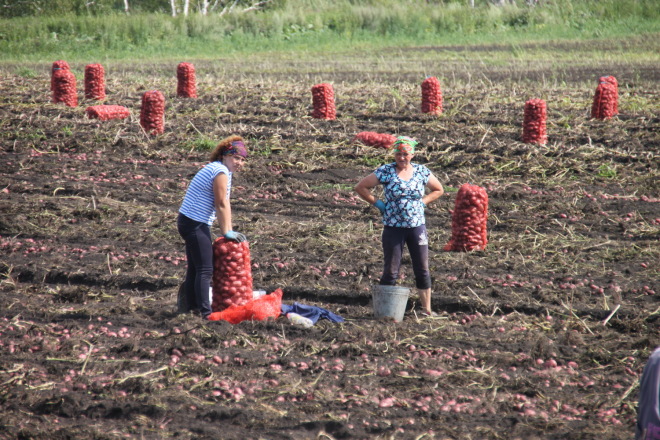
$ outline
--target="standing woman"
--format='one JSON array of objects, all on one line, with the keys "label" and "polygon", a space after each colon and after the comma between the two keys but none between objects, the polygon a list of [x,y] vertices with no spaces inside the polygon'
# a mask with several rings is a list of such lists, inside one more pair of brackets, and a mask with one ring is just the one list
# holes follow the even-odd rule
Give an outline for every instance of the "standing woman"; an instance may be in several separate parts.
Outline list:
[{"label": "standing woman", "polygon": [[233,135],[221,141],[210,155],[210,162],[196,173],[189,185],[180,208],[177,224],[180,235],[184,239],[188,266],[184,283],[182,287],[180,302],[184,304],[183,309],[179,308],[179,312],[195,311],[200,313],[203,319],[207,319],[212,312],[209,297],[209,291],[213,270],[213,254],[210,227],[217,218],[220,234],[227,239],[241,242],[247,240],[243,234],[233,231],[230,198],[232,178],[233,173],[241,170],[247,157],[247,150],[241,136]]},{"label": "standing woman", "polygon": [[[426,231],[424,210],[427,205],[441,196],[444,192],[442,185],[426,166],[412,163],[417,143],[414,139],[402,135],[392,144],[396,162],[381,166],[371,174],[362,179],[355,187],[355,191],[360,197],[380,210],[383,215],[382,245],[384,254],[384,269],[379,285],[395,285],[398,278],[404,246],[407,246],[410,254],[417,288],[424,315],[429,316],[433,314],[431,307],[431,281],[428,260],[428,236]],[[372,193],[372,189],[380,184],[384,187],[385,201],[377,199]],[[426,187],[431,191],[426,194]]]}]

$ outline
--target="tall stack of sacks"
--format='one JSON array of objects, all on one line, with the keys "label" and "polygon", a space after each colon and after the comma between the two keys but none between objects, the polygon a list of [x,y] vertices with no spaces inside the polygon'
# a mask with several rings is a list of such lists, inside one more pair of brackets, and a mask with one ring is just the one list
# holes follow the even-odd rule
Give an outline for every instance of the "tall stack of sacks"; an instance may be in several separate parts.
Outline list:
[{"label": "tall stack of sacks", "polygon": [[546,125],[547,113],[546,102],[541,99],[532,99],[525,102],[524,112],[523,131],[522,142],[527,143],[545,145],[547,141]]},{"label": "tall stack of sacks", "polygon": [[63,103],[70,107],[76,107],[78,104],[77,88],[75,75],[70,70],[58,69],[53,72],[52,81],[52,103]]},{"label": "tall stack of sacks", "polygon": [[164,96],[160,91],[154,90],[153,91],[145,92],[142,97],[142,102],[140,118],[140,123],[144,130],[149,134],[160,134],[164,132],[164,122],[165,100]]},{"label": "tall stack of sacks", "polygon": [[439,80],[435,77],[428,77],[421,83],[422,93],[422,100],[421,109],[423,113],[427,113],[437,115],[441,114],[443,110],[442,93]]},{"label": "tall stack of sacks", "polygon": [[313,108],[312,117],[316,119],[321,119],[332,120],[336,119],[336,112],[334,94],[333,85],[326,83],[313,85],[312,89]]},{"label": "tall stack of sacks", "polygon": [[100,64],[89,64],[85,67],[84,80],[84,89],[85,99],[102,100],[106,99],[105,82],[105,75],[103,66]]},{"label": "tall stack of sacks", "polygon": [[177,96],[185,98],[197,98],[196,79],[194,64],[183,62],[177,66]]},{"label": "tall stack of sacks", "polygon": [[214,241],[213,246],[214,257],[213,261],[214,267],[212,279],[212,312],[219,312],[233,305],[243,305],[253,298],[253,285],[251,269],[251,261],[249,245],[247,241],[237,242],[220,237]]},{"label": "tall stack of sacks", "polygon": [[70,70],[70,67],[66,61],[62,60],[58,60],[58,61],[53,62],[51,69],[51,93],[54,89],[54,73],[59,70]]},{"label": "tall stack of sacks", "polygon": [[608,76],[604,76],[599,78],[599,83],[607,83],[612,85],[616,94],[616,98],[614,102],[614,115],[618,115],[619,114],[618,109],[618,82],[617,80],[614,76],[610,75]]},{"label": "tall stack of sacks", "polygon": [[488,244],[487,235],[488,201],[488,196],[485,189],[476,185],[466,183],[461,186],[457,194],[455,205],[452,215],[452,235],[450,241],[444,248],[445,251],[456,251],[460,252],[465,251],[484,250]]},{"label": "tall stack of sacks", "polygon": [[613,117],[618,114],[618,83],[615,77],[611,76],[600,77],[594,97],[591,112],[591,118],[605,120]]}]

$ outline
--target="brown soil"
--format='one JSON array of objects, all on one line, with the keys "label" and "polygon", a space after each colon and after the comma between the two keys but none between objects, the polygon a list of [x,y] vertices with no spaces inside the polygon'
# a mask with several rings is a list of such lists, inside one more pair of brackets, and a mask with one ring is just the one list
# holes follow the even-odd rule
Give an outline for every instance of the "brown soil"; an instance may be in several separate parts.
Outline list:
[{"label": "brown soil", "polygon": [[[588,89],[574,82],[518,82],[524,76],[539,77],[539,70],[493,73],[497,81],[464,82],[448,73],[443,82],[446,113],[435,118],[419,113],[419,76],[414,67],[398,76],[361,75],[338,69],[321,79],[335,84],[338,120],[312,120],[310,88],[317,81],[301,73],[269,82],[230,73],[206,74],[198,67],[199,99],[177,99],[173,65],[150,66],[149,74],[135,74],[131,67],[107,66],[108,103],[128,106],[133,113],[129,120],[101,122],[84,118],[85,100],[75,109],[49,103],[49,66],[42,65],[37,78],[24,78],[7,69],[0,77],[0,241],[0,437],[27,439],[373,438],[522,439],[538,438],[627,439],[633,435],[639,377],[648,353],[660,343],[660,286],[658,273],[660,228],[659,118],[658,66],[639,66],[652,79],[645,84],[628,68],[620,75],[615,66],[600,65]],[[236,227],[250,239],[255,287],[271,291],[282,287],[285,301],[321,306],[347,319],[342,325],[323,320],[310,330],[294,326],[284,319],[233,325],[175,313],[175,295],[185,270],[184,248],[175,228],[176,212],[188,181],[205,161],[204,139],[217,140],[234,132],[247,137],[252,150],[248,169],[236,177],[232,200]],[[413,299],[401,324],[372,319],[370,288],[380,276],[379,222],[375,210],[357,199],[351,188],[363,176],[390,159],[389,153],[353,143],[353,135],[364,130],[413,136],[423,141],[416,161],[429,165],[448,191],[428,212],[435,319],[420,319]],[[456,190],[466,181],[486,188],[490,197],[489,243],[485,252],[443,253],[451,232],[451,216]],[[620,84],[620,115],[611,121],[589,120],[591,99],[599,73],[616,75]],[[542,96],[549,104],[547,147],[520,143],[523,101]],[[147,137],[138,124],[141,93],[159,88],[167,97],[166,133]],[[413,286],[409,260],[404,260],[402,285]],[[82,66],[73,66],[82,85]]]}]

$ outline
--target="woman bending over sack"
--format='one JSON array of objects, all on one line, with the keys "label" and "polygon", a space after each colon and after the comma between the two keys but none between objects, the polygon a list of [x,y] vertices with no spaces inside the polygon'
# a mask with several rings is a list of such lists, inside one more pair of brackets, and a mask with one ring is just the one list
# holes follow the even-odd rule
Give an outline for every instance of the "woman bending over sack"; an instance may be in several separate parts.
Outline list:
[{"label": "woman bending over sack", "polygon": [[247,157],[247,150],[242,137],[234,135],[221,141],[210,155],[210,162],[196,173],[189,185],[180,208],[177,224],[180,235],[184,239],[188,267],[179,300],[179,312],[184,313],[190,311],[199,312],[205,320],[212,312],[209,297],[209,290],[213,272],[213,254],[210,227],[217,218],[221,235],[230,240],[241,242],[247,240],[243,234],[233,231],[230,198],[233,173],[240,171],[244,165]]},{"label": "woman bending over sack", "polygon": [[[434,315],[431,309],[431,281],[428,260],[428,236],[426,231],[424,210],[427,205],[441,196],[444,192],[442,185],[426,166],[413,163],[417,141],[408,137],[400,136],[393,145],[395,162],[381,166],[372,173],[364,178],[356,185],[355,190],[360,197],[380,210],[383,216],[382,244],[384,255],[384,268],[379,285],[395,285],[398,278],[404,246],[408,248],[412,261],[413,271],[424,316]],[[385,200],[378,200],[371,191],[379,184],[383,185]],[[425,194],[426,187],[431,191]]]}]

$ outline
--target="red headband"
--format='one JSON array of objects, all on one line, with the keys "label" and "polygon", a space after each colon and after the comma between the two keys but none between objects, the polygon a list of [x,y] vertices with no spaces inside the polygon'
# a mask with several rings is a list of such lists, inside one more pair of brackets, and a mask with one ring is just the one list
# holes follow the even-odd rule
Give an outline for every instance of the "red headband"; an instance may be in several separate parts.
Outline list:
[{"label": "red headband", "polygon": [[239,140],[231,142],[230,147],[226,150],[224,151],[223,155],[232,154],[236,154],[242,156],[242,157],[247,158],[248,154],[245,145],[242,141]]}]

